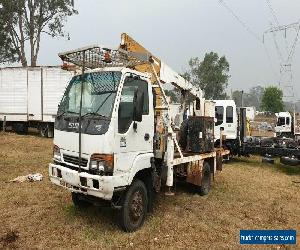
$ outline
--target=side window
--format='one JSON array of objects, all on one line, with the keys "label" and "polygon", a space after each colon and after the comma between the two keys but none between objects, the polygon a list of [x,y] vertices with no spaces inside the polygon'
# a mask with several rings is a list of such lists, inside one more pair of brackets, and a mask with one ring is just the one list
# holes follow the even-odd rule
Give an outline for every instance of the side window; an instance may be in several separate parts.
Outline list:
[{"label": "side window", "polygon": [[217,126],[222,124],[223,122],[224,111],[224,107],[220,106],[216,106],[215,109],[215,117],[217,120],[215,125]]},{"label": "side window", "polygon": [[288,117],[286,117],[286,125],[290,125],[290,118]]},{"label": "side window", "polygon": [[125,81],[121,95],[121,98],[119,106],[118,115],[118,132],[121,133],[126,133],[130,126],[133,120],[132,121],[133,115],[133,104],[135,91],[139,88],[143,91],[144,95],[143,115],[145,115],[149,114],[149,103],[148,86],[147,82],[142,80],[133,78],[128,76],[125,80]]},{"label": "side window", "polygon": [[226,109],[226,123],[233,123],[233,108],[232,106],[228,106]]}]

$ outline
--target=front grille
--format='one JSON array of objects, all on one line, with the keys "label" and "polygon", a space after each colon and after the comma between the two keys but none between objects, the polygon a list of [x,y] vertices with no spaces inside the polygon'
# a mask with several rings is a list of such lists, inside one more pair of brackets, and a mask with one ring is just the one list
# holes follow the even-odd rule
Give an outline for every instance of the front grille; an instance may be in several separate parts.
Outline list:
[{"label": "front grille", "polygon": [[[63,154],[64,161],[67,163],[70,163],[77,166],[79,165],[79,157]],[[80,166],[83,167],[87,167],[88,160],[84,158],[81,158],[81,162]]]}]

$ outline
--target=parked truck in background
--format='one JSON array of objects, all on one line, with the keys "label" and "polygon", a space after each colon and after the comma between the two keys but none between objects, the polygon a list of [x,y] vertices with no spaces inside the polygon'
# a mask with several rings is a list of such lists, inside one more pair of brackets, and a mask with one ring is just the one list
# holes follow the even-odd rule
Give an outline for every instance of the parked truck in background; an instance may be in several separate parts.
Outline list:
[{"label": "parked truck in background", "polygon": [[53,137],[54,123],[58,105],[66,86],[74,74],[72,72],[64,70],[57,66],[43,66],[41,67],[16,67],[0,68],[0,125],[11,126],[13,130],[19,133],[27,133],[29,127],[35,127],[39,129],[41,135],[45,137]]},{"label": "parked truck in background", "polygon": [[276,136],[281,137],[295,138],[296,140],[300,140],[300,117],[296,115],[295,111],[293,114],[289,112],[280,112],[275,114],[277,119],[277,122],[275,128]]},{"label": "parked truck in background", "polygon": [[[81,73],[73,77],[68,86],[61,101],[55,123],[55,130],[53,156],[53,163],[49,163],[49,174],[51,182],[72,192],[72,200],[76,206],[83,207],[90,204],[101,205],[105,203],[119,210],[119,219],[121,227],[126,231],[134,231],[141,227],[148,211],[153,209],[154,193],[165,190],[167,195],[173,195],[174,178],[194,185],[203,196],[210,191],[212,178],[218,170],[222,169],[222,155],[229,153],[225,150],[214,148],[214,109],[210,108],[211,112],[205,116],[204,101],[201,90],[196,88],[188,82],[126,34],[122,34],[120,47],[114,49],[95,45],[63,53],[59,55],[64,62],[76,65],[81,68]],[[185,121],[180,134],[172,125],[168,100],[162,87],[164,83],[170,83],[180,90],[184,100],[188,93],[194,97],[194,107],[193,114]],[[177,137],[180,137],[184,145],[179,145]],[[188,104],[182,102],[183,107]]]}]

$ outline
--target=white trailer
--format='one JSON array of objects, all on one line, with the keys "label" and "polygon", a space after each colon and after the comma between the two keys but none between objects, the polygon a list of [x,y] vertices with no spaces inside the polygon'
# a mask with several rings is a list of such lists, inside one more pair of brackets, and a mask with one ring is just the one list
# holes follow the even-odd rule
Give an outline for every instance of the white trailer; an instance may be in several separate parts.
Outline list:
[{"label": "white trailer", "polygon": [[16,67],[0,68],[0,121],[1,123],[5,121],[5,124],[12,127],[16,132],[25,133],[27,132],[29,126],[33,126],[39,128],[41,135],[49,137],[53,137],[53,126],[59,102],[65,90],[67,84],[75,73],[60,69],[62,68],[58,66],[45,66],[41,67]]}]

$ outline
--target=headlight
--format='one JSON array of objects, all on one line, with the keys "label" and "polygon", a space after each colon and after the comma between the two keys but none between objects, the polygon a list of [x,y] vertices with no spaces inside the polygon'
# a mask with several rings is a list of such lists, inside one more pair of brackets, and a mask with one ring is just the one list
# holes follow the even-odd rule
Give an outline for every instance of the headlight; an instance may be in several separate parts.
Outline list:
[{"label": "headlight", "polygon": [[112,175],[114,166],[114,161],[113,163],[114,157],[113,155],[101,154],[93,154],[91,157],[89,166],[90,170],[93,174],[106,175]]},{"label": "headlight", "polygon": [[56,145],[54,145],[53,148],[53,159],[57,161],[61,161],[61,157],[60,148]]}]

